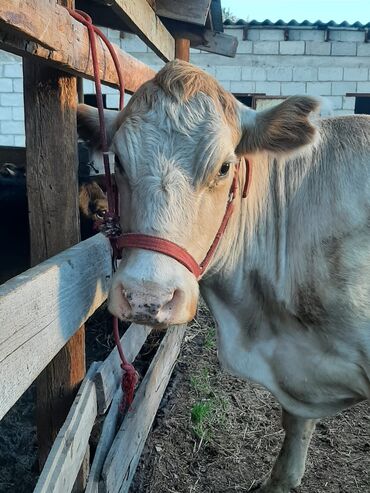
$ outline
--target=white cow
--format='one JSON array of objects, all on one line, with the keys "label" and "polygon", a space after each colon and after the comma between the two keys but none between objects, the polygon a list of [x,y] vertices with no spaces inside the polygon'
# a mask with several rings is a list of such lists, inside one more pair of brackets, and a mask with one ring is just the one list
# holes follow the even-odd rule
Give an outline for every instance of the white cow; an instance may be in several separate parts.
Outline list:
[{"label": "white cow", "polygon": [[[160,327],[189,321],[195,314],[200,289],[217,323],[218,352],[221,363],[233,374],[262,384],[278,399],[283,409],[283,423],[286,433],[284,444],[270,476],[258,490],[262,493],[286,493],[301,483],[308,444],[317,419],[339,411],[370,397],[370,119],[364,115],[315,120],[311,116],[318,103],[310,97],[292,97],[275,107],[258,113],[240,104],[210,76],[185,62],[176,61],[168,64],[136,93],[123,113],[110,115],[108,123],[112,151],[117,156],[116,175],[120,193],[123,231],[142,233],[170,240],[184,248],[199,262],[205,257],[223,218],[235,170],[241,160],[234,212],[212,260],[200,281],[181,263],[161,253],[135,248],[127,250],[112,285],[109,304],[111,312],[122,319],[145,323]],[[79,126],[96,136],[97,117],[93,109],[80,107]],[[246,178],[244,158],[250,161],[252,172],[248,196],[243,200],[242,193]]]}]

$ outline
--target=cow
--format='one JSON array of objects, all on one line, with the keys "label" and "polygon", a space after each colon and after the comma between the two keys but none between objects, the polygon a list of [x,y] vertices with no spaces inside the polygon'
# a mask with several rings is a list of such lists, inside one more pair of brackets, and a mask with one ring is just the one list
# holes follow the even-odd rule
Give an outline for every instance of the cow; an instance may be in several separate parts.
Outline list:
[{"label": "cow", "polygon": [[[223,219],[234,178],[238,181],[233,212],[212,260],[199,279],[182,263],[162,253],[136,248],[128,248],[114,277],[109,296],[109,310],[122,320],[145,323],[158,328],[189,322],[195,314],[200,291],[216,321],[218,353],[221,364],[233,375],[259,383],[269,390],[281,404],[285,440],[271,473],[259,486],[259,493],[287,493],[300,484],[304,472],[307,449],[317,420],[340,411],[370,397],[370,118],[366,116],[317,117],[318,101],[308,96],[290,97],[277,106],[258,112],[241,104],[208,74],[186,62],[172,61],[136,92],[123,112],[108,113],[106,122],[110,147],[116,158],[116,177],[121,203],[121,224],[123,231],[150,235],[174,242],[190,253],[199,264],[206,255]],[[78,124],[83,133],[97,137],[98,120],[95,108],[80,106]],[[241,195],[247,180],[249,189],[246,199]]]}]

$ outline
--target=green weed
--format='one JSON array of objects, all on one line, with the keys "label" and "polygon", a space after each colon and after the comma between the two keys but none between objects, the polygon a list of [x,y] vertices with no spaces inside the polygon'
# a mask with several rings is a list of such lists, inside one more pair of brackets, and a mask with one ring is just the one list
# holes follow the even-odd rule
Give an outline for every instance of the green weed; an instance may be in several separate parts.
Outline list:
[{"label": "green weed", "polygon": [[190,381],[197,398],[191,409],[191,416],[192,430],[195,436],[199,439],[201,443],[207,442],[212,439],[214,433],[214,429],[225,424],[227,416],[228,404],[228,400],[213,388],[208,368],[204,368],[196,374],[192,376]]},{"label": "green weed", "polygon": [[207,349],[211,350],[215,348],[216,346],[216,333],[214,328],[212,327],[210,327],[206,333],[204,337],[204,347]]}]

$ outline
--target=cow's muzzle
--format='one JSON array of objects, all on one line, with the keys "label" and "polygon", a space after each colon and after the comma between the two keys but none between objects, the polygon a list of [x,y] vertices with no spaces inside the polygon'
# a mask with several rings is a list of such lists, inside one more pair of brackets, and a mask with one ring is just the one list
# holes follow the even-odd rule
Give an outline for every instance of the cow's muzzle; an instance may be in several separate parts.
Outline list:
[{"label": "cow's muzzle", "polygon": [[148,286],[142,285],[140,290],[136,289],[127,284],[117,284],[111,291],[109,299],[109,310],[120,319],[159,328],[163,328],[173,324],[188,323],[195,315],[197,302],[187,303],[187,297],[185,292],[180,288],[164,290],[160,285],[154,285],[151,281]]}]

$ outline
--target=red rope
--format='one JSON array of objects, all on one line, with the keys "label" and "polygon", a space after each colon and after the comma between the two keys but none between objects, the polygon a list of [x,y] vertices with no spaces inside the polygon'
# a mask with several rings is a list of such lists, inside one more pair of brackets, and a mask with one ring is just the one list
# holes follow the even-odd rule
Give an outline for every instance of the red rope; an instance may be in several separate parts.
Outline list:
[{"label": "red rope", "polygon": [[[99,66],[95,35],[99,36],[106,45],[114,61],[119,80],[120,90],[120,108],[123,108],[123,82],[118,59],[113,47],[103,33],[93,25],[89,15],[81,11],[68,10],[73,17],[87,27],[91,48],[100,126],[100,140],[102,145],[109,212],[105,220],[105,230],[111,241],[114,261],[119,258],[122,248],[140,248],[158,252],[175,259],[183,265],[199,279],[203,275],[213,256],[221,240],[234,209],[234,203],[238,186],[238,176],[240,164],[236,166],[227,204],[223,219],[214,239],[203,261],[199,265],[193,257],[184,249],[175,243],[168,240],[138,233],[127,233],[118,236],[115,226],[118,222],[117,207],[118,196],[113,189],[109,163],[107,138],[104,115]],[[133,398],[134,390],[138,378],[135,369],[126,359],[122,350],[118,330],[118,319],[113,318],[113,331],[118,351],[122,362],[121,366],[124,372],[124,376],[121,384],[124,391],[125,400],[123,407],[130,406]],[[247,195],[251,179],[251,164],[246,160],[246,177],[242,195],[244,199]]]},{"label": "red rope", "polygon": [[[117,205],[110,171],[108,142],[104,114],[104,110],[98,56],[97,57],[96,34],[100,37],[107,47],[113,59],[117,73],[119,82],[120,102],[120,109],[123,109],[124,101],[124,84],[119,62],[118,58],[110,42],[102,32],[97,27],[93,25],[91,17],[87,13],[77,10],[67,9],[72,17],[87,27],[91,49],[96,95],[100,126],[99,130],[103,156],[108,204],[108,214],[107,221],[113,221],[117,219]],[[126,358],[123,351],[120,340],[118,326],[118,319],[113,316],[113,332],[116,345],[121,361],[121,367],[123,371],[121,386],[124,393],[122,402],[120,407],[122,411],[130,407],[133,400],[134,392],[138,379],[137,373],[134,367]],[[112,243],[114,261],[116,258],[116,251],[114,238],[110,238]]]}]

